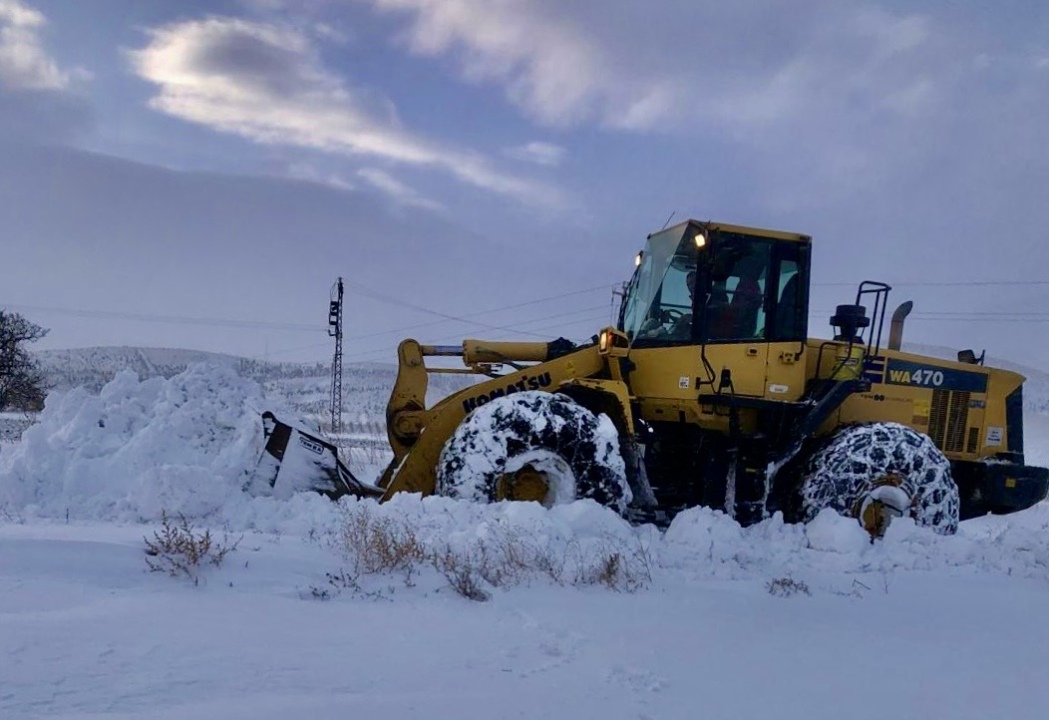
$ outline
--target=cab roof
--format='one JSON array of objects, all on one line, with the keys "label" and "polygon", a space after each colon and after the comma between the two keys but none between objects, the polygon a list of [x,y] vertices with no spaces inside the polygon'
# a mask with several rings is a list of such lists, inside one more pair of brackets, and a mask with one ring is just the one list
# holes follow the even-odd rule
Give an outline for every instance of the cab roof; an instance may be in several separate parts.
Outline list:
[{"label": "cab roof", "polygon": [[711,221],[701,221],[693,219],[692,218],[666,229],[669,230],[680,230],[683,234],[688,225],[708,233],[717,230],[733,233],[779,240],[811,244],[811,236],[786,231],[758,228]]}]

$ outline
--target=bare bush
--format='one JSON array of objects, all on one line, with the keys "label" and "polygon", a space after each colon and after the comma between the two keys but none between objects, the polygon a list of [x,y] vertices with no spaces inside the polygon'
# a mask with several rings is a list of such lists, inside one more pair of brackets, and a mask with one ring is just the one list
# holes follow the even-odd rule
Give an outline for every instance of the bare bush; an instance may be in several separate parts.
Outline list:
[{"label": "bare bush", "polygon": [[479,601],[487,601],[490,597],[490,593],[483,587],[488,582],[483,576],[482,570],[472,563],[470,559],[461,554],[446,548],[444,553],[436,554],[433,558],[434,564],[448,582],[450,587],[463,597],[470,600]]},{"label": "bare bush", "polygon": [[766,588],[769,594],[778,597],[789,597],[797,595],[803,595],[810,596],[811,592],[807,584],[803,581],[796,580],[788,576],[784,577],[774,578],[767,583]]},{"label": "bare bush", "polygon": [[17,524],[25,524],[26,521],[24,516],[21,511],[11,508],[8,503],[0,503],[0,522],[3,522]]},{"label": "bare bush", "polygon": [[649,586],[652,579],[651,573],[652,561],[648,547],[637,537],[630,544],[614,538],[607,538],[596,556],[582,559],[578,568],[575,585],[602,585],[612,590],[634,592]]},{"label": "bare bush", "polygon": [[427,553],[420,542],[414,529],[406,522],[376,515],[367,505],[357,505],[346,511],[341,524],[337,541],[340,548],[354,564],[354,578],[364,574],[375,574],[385,572],[399,572],[404,574],[406,584],[411,586],[418,565],[428,559]]},{"label": "bare bush", "polygon": [[154,532],[153,538],[144,538],[146,546],[146,556],[145,561],[151,572],[163,572],[173,577],[188,577],[195,585],[199,585],[202,571],[208,567],[219,567],[230,552],[234,551],[239,543],[239,539],[231,544],[227,536],[221,543],[215,540],[209,530],[197,531],[183,514],[179,513],[177,522],[163,511],[161,529]]}]

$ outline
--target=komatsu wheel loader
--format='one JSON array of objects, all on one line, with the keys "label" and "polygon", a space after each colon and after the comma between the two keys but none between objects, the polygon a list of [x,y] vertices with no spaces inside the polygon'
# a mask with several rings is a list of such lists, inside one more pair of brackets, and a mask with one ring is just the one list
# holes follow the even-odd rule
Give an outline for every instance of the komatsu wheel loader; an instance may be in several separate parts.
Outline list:
[{"label": "komatsu wheel loader", "polygon": [[[906,515],[940,533],[953,533],[961,519],[1025,509],[1047,497],[1049,470],[1024,465],[1022,375],[988,367],[971,351],[960,352],[956,362],[901,351],[902,326],[911,303],[903,303],[894,314],[886,348],[882,344],[889,285],[861,282],[853,302],[836,307],[831,340],[809,337],[810,236],[692,219],[649,235],[625,292],[617,325],[603,329],[588,344],[466,340],[457,346],[427,345],[408,339],[398,349],[399,370],[385,416],[392,460],[375,484],[359,481],[335,460],[332,445],[268,416],[265,485],[275,486],[293,437],[315,454],[316,478],[307,484],[333,497],[348,493],[387,499],[398,492],[437,493],[486,501],[529,500],[551,505],[589,496],[636,521],[666,522],[684,508],[701,505],[722,509],[746,526],[781,511],[788,522],[805,522],[827,507],[856,518],[874,536],[880,535],[893,517]],[[427,408],[425,400],[429,372],[475,373],[485,378]],[[465,368],[427,367],[427,358],[461,357]]]}]

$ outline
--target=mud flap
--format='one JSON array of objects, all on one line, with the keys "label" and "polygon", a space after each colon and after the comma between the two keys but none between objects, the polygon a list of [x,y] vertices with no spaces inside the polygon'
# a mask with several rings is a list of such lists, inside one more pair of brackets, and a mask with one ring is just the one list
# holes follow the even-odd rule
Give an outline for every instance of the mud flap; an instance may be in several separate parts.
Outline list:
[{"label": "mud flap", "polygon": [[266,411],[261,415],[266,444],[245,489],[253,494],[273,496],[284,499],[290,498],[294,493],[306,490],[318,492],[334,500],[345,495],[361,497],[381,497],[381,489],[357,479],[339,459],[336,447],[326,440],[301,428],[281,422],[272,412]]}]

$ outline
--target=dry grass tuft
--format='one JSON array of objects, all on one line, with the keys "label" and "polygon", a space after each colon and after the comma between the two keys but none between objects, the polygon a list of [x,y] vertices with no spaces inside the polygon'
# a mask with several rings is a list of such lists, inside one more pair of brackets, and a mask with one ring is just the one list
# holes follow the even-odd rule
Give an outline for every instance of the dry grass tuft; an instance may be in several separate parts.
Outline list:
[{"label": "dry grass tuft", "polygon": [[197,531],[183,514],[179,513],[177,522],[163,511],[161,529],[154,532],[153,538],[144,538],[146,546],[146,556],[145,561],[151,572],[163,572],[173,577],[185,576],[191,580],[194,585],[199,585],[202,571],[208,567],[219,567],[229,553],[234,551],[239,543],[239,539],[231,544],[226,537],[221,543],[215,540],[209,530]]},{"label": "dry grass tuft", "polygon": [[776,597],[791,597],[797,595],[811,596],[811,592],[807,584],[803,581],[796,580],[788,576],[789,577],[774,578],[767,583],[766,588],[769,594]]}]

